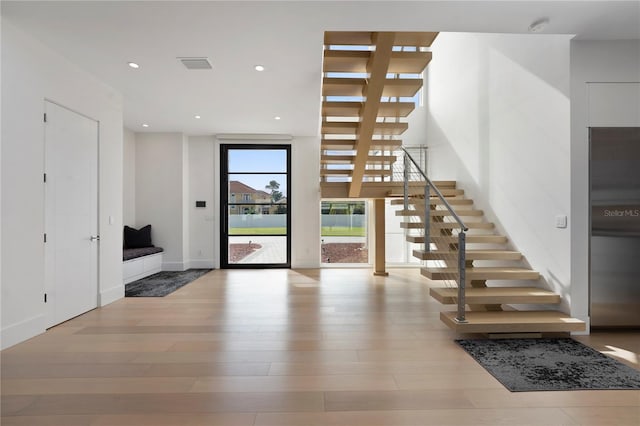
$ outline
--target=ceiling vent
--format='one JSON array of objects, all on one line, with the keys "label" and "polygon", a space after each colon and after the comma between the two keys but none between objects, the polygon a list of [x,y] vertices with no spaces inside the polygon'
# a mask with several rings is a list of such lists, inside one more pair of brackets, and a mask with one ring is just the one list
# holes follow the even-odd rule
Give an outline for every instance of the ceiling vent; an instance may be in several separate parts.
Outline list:
[{"label": "ceiling vent", "polygon": [[207,57],[181,57],[178,58],[187,69],[194,70],[208,69],[212,69],[212,66]]}]

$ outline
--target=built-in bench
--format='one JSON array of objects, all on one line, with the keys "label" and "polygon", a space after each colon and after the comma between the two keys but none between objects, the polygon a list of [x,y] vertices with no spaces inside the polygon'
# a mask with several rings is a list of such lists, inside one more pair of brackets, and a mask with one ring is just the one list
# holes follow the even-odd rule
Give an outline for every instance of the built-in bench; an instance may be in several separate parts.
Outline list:
[{"label": "built-in bench", "polygon": [[163,258],[163,248],[157,247],[145,247],[141,248],[123,249],[123,282],[126,284],[161,271]]}]

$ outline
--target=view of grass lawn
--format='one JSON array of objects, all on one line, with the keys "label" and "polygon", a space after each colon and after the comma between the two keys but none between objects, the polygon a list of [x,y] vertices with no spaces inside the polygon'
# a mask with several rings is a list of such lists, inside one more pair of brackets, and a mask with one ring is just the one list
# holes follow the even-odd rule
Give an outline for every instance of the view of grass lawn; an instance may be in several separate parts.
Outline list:
[{"label": "view of grass lawn", "polygon": [[321,236],[358,236],[365,237],[365,227],[351,227],[329,226],[323,226],[321,232]]},{"label": "view of grass lawn", "polygon": [[[282,235],[286,234],[286,227],[259,227],[251,228],[247,227],[243,228],[237,227],[229,229],[229,235]],[[365,227],[351,227],[329,226],[323,226],[321,232],[321,236],[354,236],[365,237]]]},{"label": "view of grass lawn", "polygon": [[229,235],[286,235],[286,227],[256,227],[246,228],[234,227],[229,230]]}]

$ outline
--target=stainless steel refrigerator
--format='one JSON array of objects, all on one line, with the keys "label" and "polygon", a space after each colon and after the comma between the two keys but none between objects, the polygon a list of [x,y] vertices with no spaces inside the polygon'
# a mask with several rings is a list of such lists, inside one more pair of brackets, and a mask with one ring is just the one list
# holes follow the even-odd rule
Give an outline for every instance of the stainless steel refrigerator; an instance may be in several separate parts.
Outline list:
[{"label": "stainless steel refrigerator", "polygon": [[591,246],[590,314],[592,327],[640,327],[640,127],[601,127],[590,129]]}]

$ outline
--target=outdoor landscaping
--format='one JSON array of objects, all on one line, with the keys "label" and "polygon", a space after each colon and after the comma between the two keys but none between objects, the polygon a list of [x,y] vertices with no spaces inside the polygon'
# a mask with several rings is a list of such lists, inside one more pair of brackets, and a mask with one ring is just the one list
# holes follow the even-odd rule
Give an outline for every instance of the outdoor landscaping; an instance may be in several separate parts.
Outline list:
[{"label": "outdoor landscaping", "polygon": [[324,243],[322,246],[322,263],[368,263],[368,249],[366,248],[364,243]]},{"label": "outdoor landscaping", "polygon": [[240,244],[229,244],[229,263],[238,263],[247,256],[263,247],[259,244],[253,243],[244,243]]}]

